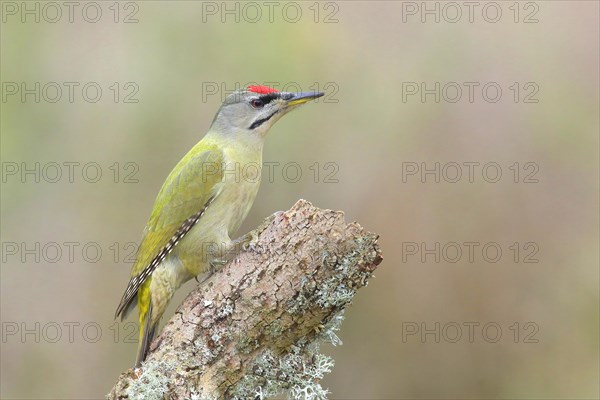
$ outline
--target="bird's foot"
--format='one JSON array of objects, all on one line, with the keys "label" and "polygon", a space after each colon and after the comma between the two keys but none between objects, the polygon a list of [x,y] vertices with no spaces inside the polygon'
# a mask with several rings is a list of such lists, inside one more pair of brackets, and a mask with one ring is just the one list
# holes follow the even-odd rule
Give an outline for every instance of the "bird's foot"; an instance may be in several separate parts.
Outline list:
[{"label": "bird's foot", "polygon": [[259,244],[259,235],[278,217],[284,212],[282,211],[278,211],[273,214],[267,217],[259,227],[245,235],[242,238],[238,239],[242,244],[241,249],[246,252],[250,251],[254,252],[258,254],[262,254],[266,251]]},{"label": "bird's foot", "polygon": [[193,277],[199,285],[203,283],[207,280],[215,273],[223,267],[229,260],[217,258],[213,259],[208,262],[208,271],[200,275],[205,275],[201,281],[198,278],[198,276]]},{"label": "bird's foot", "polygon": [[258,233],[255,231],[251,231],[244,237],[245,239],[242,243],[241,247],[242,251],[246,252],[251,251],[260,254],[262,254],[262,250],[258,244]]},{"label": "bird's foot", "polygon": [[264,254],[265,250],[259,243],[259,236],[277,217],[283,213],[282,211],[278,211],[265,219],[261,225],[257,228],[239,238],[232,241],[229,243],[224,259],[228,260],[228,261],[234,258],[241,252],[248,252],[250,251],[259,254]]},{"label": "bird's foot", "polygon": [[222,268],[226,263],[227,265],[228,260],[219,258],[215,258],[217,259],[212,259],[209,263],[209,273],[212,274],[216,272]]}]

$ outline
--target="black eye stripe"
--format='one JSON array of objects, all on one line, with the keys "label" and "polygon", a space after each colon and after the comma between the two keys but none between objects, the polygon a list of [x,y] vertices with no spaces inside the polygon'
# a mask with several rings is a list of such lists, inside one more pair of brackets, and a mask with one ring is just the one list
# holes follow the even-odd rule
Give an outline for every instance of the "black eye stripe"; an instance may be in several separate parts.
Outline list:
[{"label": "black eye stripe", "polygon": [[279,93],[271,93],[267,94],[259,96],[259,98],[264,104],[268,104],[269,103],[273,100],[279,98]]}]

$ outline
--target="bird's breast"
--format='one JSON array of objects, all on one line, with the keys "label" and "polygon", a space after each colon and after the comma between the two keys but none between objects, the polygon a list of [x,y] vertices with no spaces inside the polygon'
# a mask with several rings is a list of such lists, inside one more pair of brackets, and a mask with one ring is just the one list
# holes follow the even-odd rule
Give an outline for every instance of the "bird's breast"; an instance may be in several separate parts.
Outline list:
[{"label": "bird's breast", "polygon": [[[201,218],[188,234],[183,243],[184,247],[192,246],[196,247],[208,242],[222,245],[229,241],[238,229],[248,214],[257,195],[260,185],[262,159],[259,154],[253,157],[237,152],[225,153],[225,161],[223,167],[223,177],[221,181],[217,196]],[[192,252],[197,253],[201,248],[194,248]]]},{"label": "bird's breast", "polygon": [[240,180],[234,181],[226,181],[219,196],[216,200],[214,205],[215,217],[222,220],[226,227],[227,234],[230,236],[234,234],[248,214],[256,197],[260,183],[260,180],[253,182],[241,178]]},{"label": "bird's breast", "polygon": [[242,148],[244,149],[236,148],[225,151],[225,156],[226,164],[223,171],[224,177],[223,181],[224,183],[222,195],[219,199],[223,205],[222,208],[227,210],[224,216],[228,222],[227,231],[229,236],[234,234],[248,214],[252,206],[258,192],[260,186],[262,165],[262,149]]}]

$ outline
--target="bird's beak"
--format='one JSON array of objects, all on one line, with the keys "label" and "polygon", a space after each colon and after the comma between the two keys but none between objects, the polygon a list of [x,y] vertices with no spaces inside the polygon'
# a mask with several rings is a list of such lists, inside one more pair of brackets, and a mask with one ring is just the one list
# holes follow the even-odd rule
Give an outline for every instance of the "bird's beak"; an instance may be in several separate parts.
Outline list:
[{"label": "bird's beak", "polygon": [[287,101],[287,106],[294,106],[298,105],[303,104],[309,101],[323,96],[325,94],[322,92],[300,92],[296,93],[290,93],[291,97]]}]

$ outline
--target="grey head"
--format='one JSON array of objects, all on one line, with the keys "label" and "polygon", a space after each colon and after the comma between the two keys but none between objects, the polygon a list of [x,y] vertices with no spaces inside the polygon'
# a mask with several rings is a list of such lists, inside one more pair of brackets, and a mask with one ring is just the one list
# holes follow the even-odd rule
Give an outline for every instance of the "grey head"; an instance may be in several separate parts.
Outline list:
[{"label": "grey head", "polygon": [[228,95],[215,116],[211,128],[212,132],[230,133],[243,132],[264,137],[272,125],[283,116],[300,105],[324,95],[322,92],[281,92],[265,86],[250,86],[243,90],[238,90]]}]

